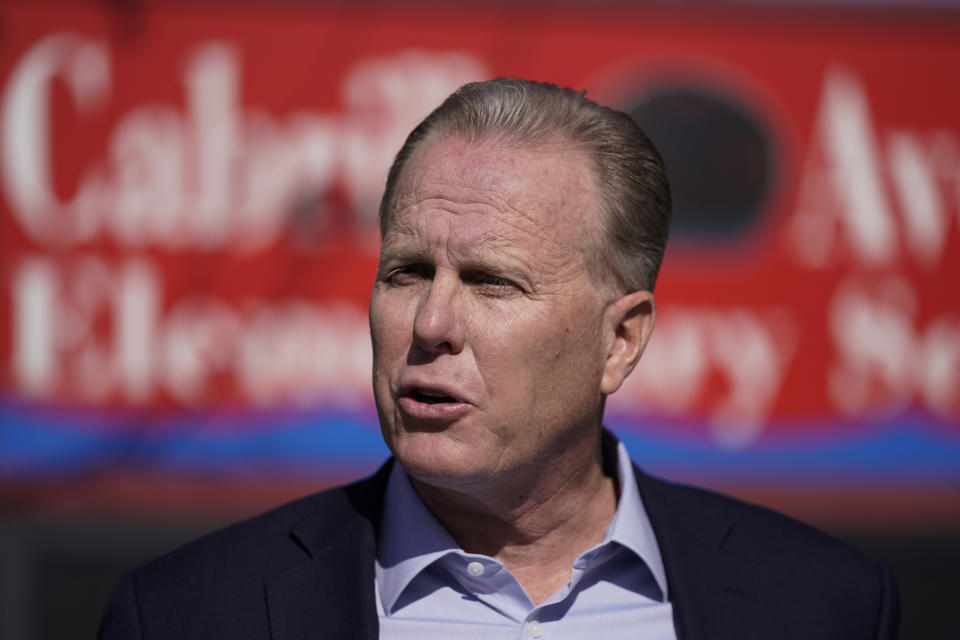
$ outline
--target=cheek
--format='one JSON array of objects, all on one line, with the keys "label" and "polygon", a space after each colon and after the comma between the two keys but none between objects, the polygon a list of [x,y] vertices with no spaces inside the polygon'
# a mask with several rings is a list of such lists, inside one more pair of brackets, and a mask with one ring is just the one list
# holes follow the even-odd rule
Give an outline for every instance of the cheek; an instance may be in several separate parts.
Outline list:
[{"label": "cheek", "polygon": [[544,375],[549,376],[554,383],[560,385],[574,384],[585,385],[598,384],[602,365],[600,335],[595,324],[587,321],[586,314],[582,313],[569,316],[558,321],[548,339],[544,340],[544,347],[547,351],[544,355]]},{"label": "cheek", "polygon": [[372,348],[372,375],[374,396],[378,412],[387,411],[380,416],[383,434],[388,446],[392,449],[391,440],[393,435],[386,427],[391,421],[390,415],[393,405],[389,389],[390,385],[391,373],[395,371],[397,362],[402,360],[401,354],[405,354],[401,333],[399,313],[397,313],[396,305],[391,305],[389,295],[375,294],[371,297],[369,318]]},{"label": "cheek", "polygon": [[582,318],[575,314],[559,318],[557,314],[540,314],[527,318],[516,317],[498,322],[489,322],[478,328],[472,344],[485,379],[519,402],[526,398],[531,400],[537,395],[548,394],[560,384],[565,384],[571,380],[581,381],[594,377],[597,369],[594,356],[597,351],[595,333],[585,325]]},{"label": "cheek", "polygon": [[389,359],[398,352],[405,353],[407,343],[412,331],[412,324],[406,317],[404,305],[391,300],[391,296],[384,294],[374,294],[371,299],[370,308],[370,323],[374,362],[375,366],[381,363],[384,358]]}]

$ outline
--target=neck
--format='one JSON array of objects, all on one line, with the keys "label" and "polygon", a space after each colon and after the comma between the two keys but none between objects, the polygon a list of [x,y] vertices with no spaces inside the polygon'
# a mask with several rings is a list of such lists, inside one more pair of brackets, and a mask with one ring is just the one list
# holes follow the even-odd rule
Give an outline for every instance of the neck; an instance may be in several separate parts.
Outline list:
[{"label": "neck", "polygon": [[539,468],[532,478],[525,478],[512,482],[480,483],[461,490],[439,487],[410,478],[426,505],[465,551],[496,557],[517,578],[535,604],[539,604],[570,579],[572,563],[580,554],[601,541],[616,510],[616,489],[613,479],[604,475],[598,442],[594,455],[576,461],[558,461],[549,468]]}]

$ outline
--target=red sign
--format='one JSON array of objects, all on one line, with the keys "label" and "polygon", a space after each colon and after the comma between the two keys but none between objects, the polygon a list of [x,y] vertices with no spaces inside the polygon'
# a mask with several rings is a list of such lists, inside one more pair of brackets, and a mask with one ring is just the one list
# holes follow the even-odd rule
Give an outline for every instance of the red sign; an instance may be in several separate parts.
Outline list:
[{"label": "red sign", "polygon": [[[658,288],[659,322],[643,364],[609,406],[619,413],[695,417],[720,447],[743,448],[768,430],[801,419],[806,427],[915,410],[960,423],[960,33],[956,19],[777,11],[711,13],[563,6],[532,18],[533,8],[447,9],[378,4],[353,10],[327,4],[138,4],[128,9],[92,3],[6,3],[0,65],[0,386],[6,396],[44,403],[144,408],[301,405],[339,408],[370,404],[366,304],[379,247],[375,216],[386,170],[409,129],[460,83],[500,75],[517,75],[587,89],[597,100],[630,109],[666,94],[720,96],[767,136],[764,192],[750,225],[727,237],[678,233],[670,246]],[[711,174],[723,187],[750,169],[736,145],[692,148],[669,171],[712,155]]]}]

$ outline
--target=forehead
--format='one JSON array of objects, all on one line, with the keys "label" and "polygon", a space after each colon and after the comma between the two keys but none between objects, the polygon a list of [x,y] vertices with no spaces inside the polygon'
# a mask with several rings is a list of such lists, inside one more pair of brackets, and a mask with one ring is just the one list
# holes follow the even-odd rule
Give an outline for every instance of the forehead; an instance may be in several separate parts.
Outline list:
[{"label": "forehead", "polygon": [[560,144],[524,146],[499,142],[472,142],[455,137],[426,140],[409,158],[398,181],[386,234],[422,233],[424,225],[443,231],[447,241],[460,239],[465,242],[486,241],[493,242],[529,238],[553,245],[582,248],[598,226],[595,180],[589,159],[585,152]]}]

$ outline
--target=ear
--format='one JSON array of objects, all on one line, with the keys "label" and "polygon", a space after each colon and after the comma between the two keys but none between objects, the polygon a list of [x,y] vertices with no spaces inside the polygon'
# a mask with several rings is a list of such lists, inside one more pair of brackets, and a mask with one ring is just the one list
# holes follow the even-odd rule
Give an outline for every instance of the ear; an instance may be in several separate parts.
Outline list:
[{"label": "ear", "polygon": [[601,393],[608,395],[616,391],[631,372],[639,360],[649,340],[655,323],[656,309],[654,297],[651,291],[635,291],[621,297],[610,304],[604,311],[604,341],[606,358],[601,383]]}]

